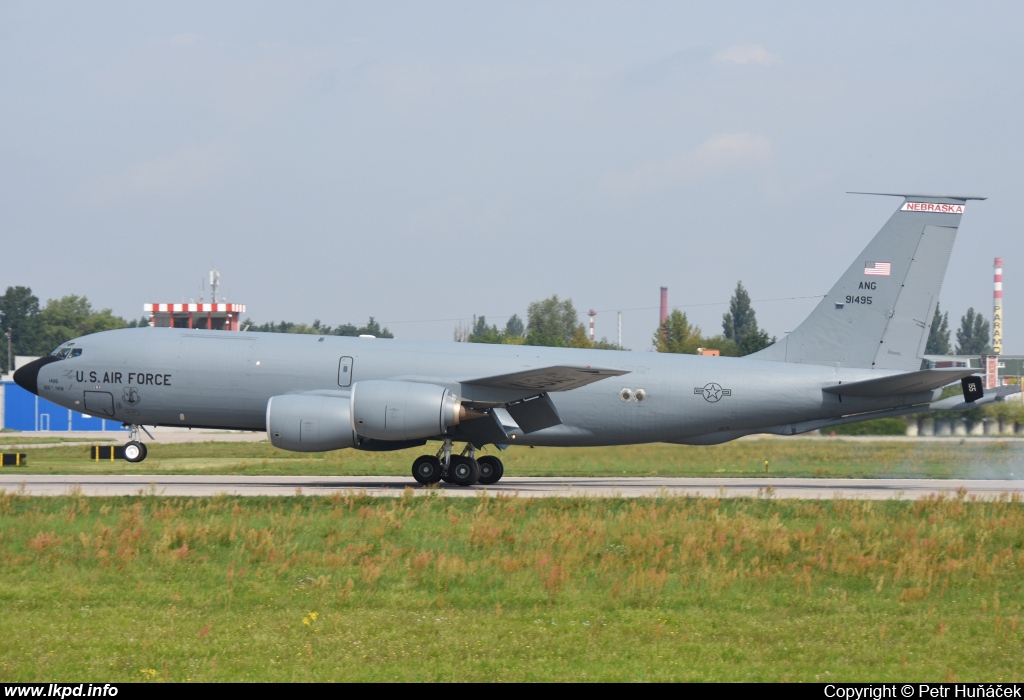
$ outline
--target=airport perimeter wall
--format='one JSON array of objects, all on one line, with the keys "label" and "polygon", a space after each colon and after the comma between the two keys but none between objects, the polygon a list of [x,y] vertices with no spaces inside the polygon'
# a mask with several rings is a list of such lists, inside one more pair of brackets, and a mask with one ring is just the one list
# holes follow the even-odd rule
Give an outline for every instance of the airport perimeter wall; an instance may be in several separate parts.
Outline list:
[{"label": "airport perimeter wall", "polygon": [[0,424],[4,429],[23,431],[122,431],[121,421],[109,421],[92,417],[60,406],[34,395],[12,382],[0,382]]},{"label": "airport perimeter wall", "polygon": [[911,415],[906,417],[907,425],[906,435],[913,437],[955,437],[978,436],[1019,436],[1024,437],[1024,424],[1012,420],[992,418],[986,418],[978,420],[972,420],[965,418],[936,418],[924,416],[920,417]]}]

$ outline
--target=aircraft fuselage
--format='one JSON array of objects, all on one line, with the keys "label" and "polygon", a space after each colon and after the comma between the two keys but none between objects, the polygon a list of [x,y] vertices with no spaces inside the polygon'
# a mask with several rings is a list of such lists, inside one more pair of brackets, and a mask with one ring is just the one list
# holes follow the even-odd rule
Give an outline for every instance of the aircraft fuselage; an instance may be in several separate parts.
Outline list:
[{"label": "aircraft fuselage", "polygon": [[132,424],[266,431],[268,401],[274,396],[310,393],[344,397],[357,382],[371,380],[432,381],[472,400],[476,388],[461,381],[566,363],[611,368],[625,372],[570,391],[549,393],[562,424],[520,436],[518,444],[559,446],[632,444],[650,442],[715,442],[772,427],[929,401],[934,394],[876,399],[841,397],[821,391],[823,387],[879,376],[879,371],[742,359],[639,352],[457,343],[443,343],[348,337],[149,328],[107,331],[78,338],[66,346],[82,352],[39,366],[36,381],[39,396],[82,413]]}]

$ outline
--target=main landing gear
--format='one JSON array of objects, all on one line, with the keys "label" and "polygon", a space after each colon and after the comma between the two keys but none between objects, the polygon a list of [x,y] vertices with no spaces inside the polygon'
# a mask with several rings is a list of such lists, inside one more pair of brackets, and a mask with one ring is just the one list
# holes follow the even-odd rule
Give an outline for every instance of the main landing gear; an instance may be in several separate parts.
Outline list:
[{"label": "main landing gear", "polygon": [[152,436],[142,425],[126,424],[129,429],[129,440],[124,447],[124,459],[131,463],[135,463],[142,462],[146,457],[148,453],[146,446],[140,439],[140,431],[144,432],[153,440]]},{"label": "main landing gear", "polygon": [[503,465],[500,459],[493,456],[475,457],[476,448],[469,443],[461,455],[452,455],[452,443],[450,439],[446,439],[436,456],[425,455],[416,459],[412,466],[412,474],[416,481],[424,485],[437,484],[440,480],[460,486],[469,486],[476,484],[490,485],[498,482],[503,475]]}]

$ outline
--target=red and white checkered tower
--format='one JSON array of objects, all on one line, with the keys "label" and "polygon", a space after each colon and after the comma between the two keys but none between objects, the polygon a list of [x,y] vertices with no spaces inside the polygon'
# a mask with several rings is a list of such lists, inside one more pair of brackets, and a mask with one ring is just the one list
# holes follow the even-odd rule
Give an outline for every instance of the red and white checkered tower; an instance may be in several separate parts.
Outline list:
[{"label": "red and white checkered tower", "polygon": [[995,355],[1002,355],[1003,338],[1002,327],[1002,298],[1003,294],[1002,285],[1002,258],[995,258],[994,265],[994,298],[992,331],[993,339],[993,350]]},{"label": "red and white checkered tower", "polygon": [[144,303],[144,311],[150,315],[150,326],[161,327],[236,331],[240,330],[241,315],[246,312],[246,306],[242,304],[228,303],[218,300],[217,290],[220,284],[220,273],[216,270],[210,270],[211,303],[203,303],[201,295],[199,302],[179,303]]},{"label": "red and white checkered tower", "polygon": [[150,326],[195,329],[223,330],[240,331],[240,320],[246,309],[245,304],[223,303],[146,303],[143,310],[150,315]]}]

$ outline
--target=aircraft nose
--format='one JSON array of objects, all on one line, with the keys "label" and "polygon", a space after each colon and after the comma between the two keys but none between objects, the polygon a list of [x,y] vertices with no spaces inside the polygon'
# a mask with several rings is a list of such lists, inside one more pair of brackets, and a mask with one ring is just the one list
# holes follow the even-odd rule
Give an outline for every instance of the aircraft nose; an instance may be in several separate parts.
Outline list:
[{"label": "aircraft nose", "polygon": [[44,366],[60,359],[54,356],[45,356],[31,362],[16,370],[13,376],[15,382],[24,389],[34,394],[38,394],[37,380],[40,369]]}]

